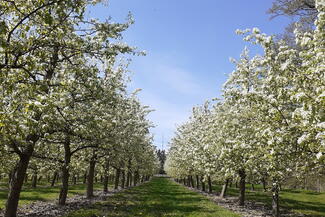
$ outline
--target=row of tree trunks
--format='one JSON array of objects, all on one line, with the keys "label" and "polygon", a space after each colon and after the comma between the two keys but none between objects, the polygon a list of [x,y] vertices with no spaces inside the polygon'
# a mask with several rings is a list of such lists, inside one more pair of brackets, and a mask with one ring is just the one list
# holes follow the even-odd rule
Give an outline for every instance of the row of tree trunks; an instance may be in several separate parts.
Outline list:
[{"label": "row of tree trunks", "polygon": [[[130,170],[126,173],[126,171],[122,169],[118,168],[116,168],[116,171],[114,179],[114,188],[116,191],[119,187],[124,188],[132,186],[132,185],[135,186],[146,181],[148,181],[150,180],[150,176],[148,175],[140,175],[138,171],[136,171],[134,172],[134,176],[132,176],[132,174]],[[104,180],[108,180],[108,176],[106,176]]]},{"label": "row of tree trunks", "polygon": [[[176,179],[176,181],[185,185],[186,186],[199,189],[201,188],[202,191],[206,191],[206,183],[204,181],[204,176],[195,175],[196,181],[194,184],[194,180],[192,175],[190,175],[186,178],[180,179]],[[210,176],[209,175],[207,180],[208,182],[208,192],[211,193],[212,193],[212,181]]]},{"label": "row of tree trunks", "polygon": [[[58,171],[54,171],[53,175],[52,177],[48,175],[46,177],[48,184],[49,182],[51,187],[52,187],[59,181],[60,177]],[[36,188],[38,183],[43,179],[43,176],[38,176],[37,173],[34,173],[31,180],[32,182],[31,186],[32,188]],[[77,175],[73,175],[71,179],[71,182],[75,185],[77,184],[79,180],[79,176]],[[24,183],[27,183],[28,181],[28,176],[27,172],[24,179]],[[104,182],[102,178],[101,181],[102,184]],[[87,177],[87,173],[85,173],[86,175]],[[11,176],[11,173],[10,174]],[[10,180],[9,181],[10,183]]]},{"label": "row of tree trunks", "polygon": [[[20,155],[20,160],[10,175],[10,191],[9,191],[7,204],[6,206],[5,217],[15,217],[16,215],[20,192],[23,184],[27,177],[28,178],[27,172],[28,164],[30,160],[33,150],[27,152],[27,148],[25,152]],[[62,185],[61,186],[58,203],[60,205],[65,205],[69,188],[69,180],[70,174],[69,167],[71,160],[72,154],[70,147],[70,140],[68,135],[63,143],[65,152],[64,163],[61,168],[60,176],[58,171],[55,171],[52,178],[50,177],[46,177],[53,187],[61,176]],[[115,183],[114,189],[118,189],[120,182],[122,188],[128,187],[132,185],[136,185],[140,182],[148,181],[150,177],[144,175],[140,177],[140,175],[138,171],[135,172],[133,177],[130,169],[131,165],[130,164],[126,175],[125,170],[117,169],[116,168]],[[84,176],[87,181],[87,198],[93,197],[95,173],[96,161],[97,156],[94,149],[93,155],[89,163],[88,173],[86,172]],[[104,185],[103,191],[108,193],[109,171],[109,162],[108,159],[105,168],[105,175],[101,179]],[[36,172],[32,179],[32,187],[36,187],[38,182],[42,177],[38,177]],[[77,178],[74,174],[71,181],[76,184],[77,182]],[[31,148],[34,146],[30,146]]]},{"label": "row of tree trunks", "polygon": [[[272,186],[272,213],[274,217],[278,217],[280,216],[279,205],[279,196],[280,186],[275,180]],[[239,205],[243,206],[245,203],[246,180],[246,175],[245,170],[239,170],[238,172],[240,180],[239,181]],[[201,188],[202,191],[206,191],[206,188],[203,176],[196,175],[196,188],[199,189]],[[192,176],[188,176],[187,178],[180,179],[176,179],[176,181],[190,187],[194,187],[194,183],[193,178]],[[229,179],[230,178],[226,179],[222,187],[222,190],[220,194],[220,197],[224,198],[227,194],[227,190],[231,180]],[[212,191],[212,185],[211,178],[212,177],[208,176],[208,190],[210,194]],[[264,190],[266,190],[266,183],[265,179],[261,179],[262,182]],[[252,182],[252,189],[254,189],[254,185]],[[201,187],[200,185],[201,182]]]}]

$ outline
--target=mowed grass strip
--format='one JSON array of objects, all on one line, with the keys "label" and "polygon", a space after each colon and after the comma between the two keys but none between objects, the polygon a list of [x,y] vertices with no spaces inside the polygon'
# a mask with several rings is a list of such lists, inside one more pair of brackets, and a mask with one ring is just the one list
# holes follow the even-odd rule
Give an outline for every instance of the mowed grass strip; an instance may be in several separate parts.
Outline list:
[{"label": "mowed grass strip", "polygon": [[[57,199],[59,195],[60,190],[60,186],[51,187],[43,186],[45,185],[40,186],[36,188],[25,187],[22,191],[20,195],[20,197],[19,206],[29,204],[38,201],[49,201]],[[68,197],[72,197],[70,196],[85,194],[86,189],[86,185],[84,184],[79,184],[75,185],[69,186],[69,190]],[[2,184],[0,184],[2,187],[0,191],[0,209],[3,209],[5,206],[7,198],[8,190],[6,190],[7,186],[8,185]],[[97,183],[93,185],[95,190],[99,190],[103,189],[102,184]]]},{"label": "mowed grass strip", "polygon": [[67,215],[64,217],[87,217],[94,216],[117,217],[132,217],[136,216],[149,217],[239,217],[239,215],[220,207],[200,194],[190,191],[184,187],[177,184],[167,178],[161,177],[155,177],[149,182],[137,187],[132,188],[123,192],[118,193],[108,198],[109,200],[97,203],[88,209],[78,210]]}]

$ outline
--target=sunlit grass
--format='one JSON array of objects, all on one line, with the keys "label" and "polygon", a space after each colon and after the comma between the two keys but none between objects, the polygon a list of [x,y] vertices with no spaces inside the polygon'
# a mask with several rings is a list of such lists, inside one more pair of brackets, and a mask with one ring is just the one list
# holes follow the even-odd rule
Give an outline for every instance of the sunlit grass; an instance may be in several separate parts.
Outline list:
[{"label": "sunlit grass", "polygon": [[[130,189],[124,192],[119,193],[108,198],[108,200],[94,205],[86,210],[73,212],[65,217],[89,217],[95,214],[100,216],[111,217],[131,217],[135,216],[150,217],[161,217],[165,216],[172,217],[240,217],[238,215],[218,206],[207,198],[197,193],[190,191],[166,178],[156,177],[152,181],[141,186]],[[89,213],[86,216],[85,213]]]}]

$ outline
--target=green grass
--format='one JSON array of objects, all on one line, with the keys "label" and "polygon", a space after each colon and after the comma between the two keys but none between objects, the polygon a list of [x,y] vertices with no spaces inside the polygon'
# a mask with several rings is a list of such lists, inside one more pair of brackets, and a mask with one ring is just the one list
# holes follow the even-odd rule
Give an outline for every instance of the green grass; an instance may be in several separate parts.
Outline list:
[{"label": "green grass", "polygon": [[149,182],[137,187],[132,188],[126,191],[118,193],[108,198],[108,200],[96,204],[91,207],[68,214],[64,217],[87,217],[94,216],[117,217],[134,217],[138,216],[147,217],[222,217],[238,217],[240,216],[218,206],[207,198],[197,193],[188,190],[184,187],[179,185],[168,179],[163,177],[155,177]]},{"label": "green grass", "polygon": [[[45,186],[49,184],[47,183],[43,183],[38,187],[34,189],[29,187],[29,184],[26,185],[21,193],[20,198],[19,205],[21,206],[22,205],[29,204],[36,201],[48,201],[57,199],[59,195],[60,190],[60,186],[51,187]],[[68,197],[71,196],[79,194],[85,194],[86,186],[85,184],[79,184],[75,185],[69,186],[69,190]],[[4,209],[7,198],[8,190],[3,190],[7,188],[7,184],[0,183],[0,188],[1,186],[0,195],[0,209]],[[102,189],[102,184],[98,183],[94,184],[94,190],[98,190]]]},{"label": "green grass", "polygon": [[[297,213],[301,213],[309,216],[318,217],[325,216],[325,193],[319,193],[312,191],[305,190],[301,190],[283,189],[280,193],[280,207],[286,209],[291,210]],[[271,207],[272,201],[271,192],[263,192],[261,185],[255,185],[255,191],[250,190],[250,185],[247,185],[246,198],[247,200],[251,200],[263,203]],[[228,195],[233,196],[238,196],[239,192],[237,188],[228,188]],[[212,187],[215,192],[220,192],[222,186],[216,185]]]}]

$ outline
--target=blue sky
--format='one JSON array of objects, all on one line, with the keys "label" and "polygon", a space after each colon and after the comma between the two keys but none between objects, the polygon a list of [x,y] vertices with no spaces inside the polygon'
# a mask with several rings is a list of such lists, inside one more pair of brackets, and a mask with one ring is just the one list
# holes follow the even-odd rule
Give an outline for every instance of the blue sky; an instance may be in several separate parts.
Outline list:
[{"label": "blue sky", "polygon": [[[285,17],[280,17],[270,20],[270,15],[266,14],[266,10],[272,6],[272,0],[252,0],[246,1],[238,0],[114,0],[109,0],[106,6],[101,4],[91,9],[91,15],[103,19],[111,17],[113,22],[124,22],[129,12],[131,12],[136,22],[124,34],[124,41],[130,45],[146,51],[147,55],[143,57],[134,57],[130,66],[132,73],[132,82],[129,86],[133,89],[139,88],[143,90],[138,94],[141,101],[155,110],[149,117],[156,126],[152,131],[155,135],[155,144],[158,148],[162,148],[162,140],[164,136],[164,148],[168,147],[168,143],[178,125],[185,121],[189,115],[193,106],[204,103],[205,100],[220,97],[223,84],[226,80],[229,73],[234,70],[234,65],[229,61],[229,57],[238,58],[246,44],[241,37],[235,34],[235,30],[257,27],[263,32],[270,34],[280,33],[290,20]],[[258,48],[253,48],[252,53],[260,52]]]}]

